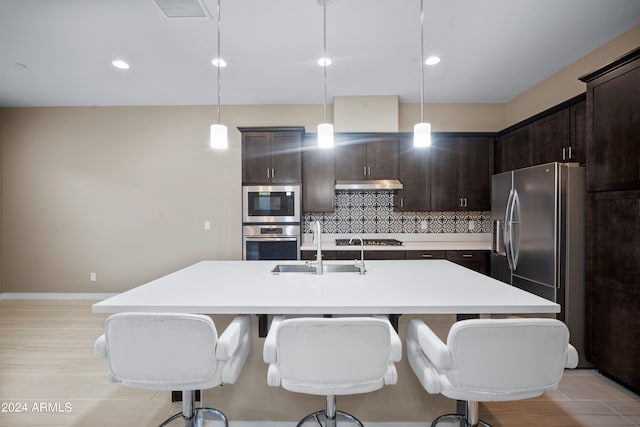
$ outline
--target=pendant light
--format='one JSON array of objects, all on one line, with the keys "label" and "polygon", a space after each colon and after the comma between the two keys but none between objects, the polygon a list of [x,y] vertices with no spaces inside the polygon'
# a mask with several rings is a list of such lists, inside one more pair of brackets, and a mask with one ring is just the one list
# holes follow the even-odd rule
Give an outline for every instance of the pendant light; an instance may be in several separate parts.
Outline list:
[{"label": "pendant light", "polygon": [[317,126],[318,147],[323,148],[332,148],[334,145],[334,138],[333,125],[327,121],[327,85],[326,80],[327,68],[331,62],[327,57],[326,52],[326,8],[328,0],[317,0],[323,7],[323,57],[319,63],[323,66],[324,82],[324,122]]},{"label": "pendant light", "polygon": [[413,143],[414,147],[427,147],[431,145],[431,124],[424,121],[424,46],[424,0],[421,0],[421,12],[420,16],[421,26],[421,37],[420,41],[421,51],[421,58],[420,62],[421,72],[421,122],[414,125],[414,138]]},{"label": "pendant light", "polygon": [[216,149],[224,149],[228,148],[228,142],[227,127],[220,123],[220,69],[226,65],[220,56],[220,0],[218,0],[217,5],[217,58],[211,62],[217,67],[217,123],[210,126],[210,147]]}]

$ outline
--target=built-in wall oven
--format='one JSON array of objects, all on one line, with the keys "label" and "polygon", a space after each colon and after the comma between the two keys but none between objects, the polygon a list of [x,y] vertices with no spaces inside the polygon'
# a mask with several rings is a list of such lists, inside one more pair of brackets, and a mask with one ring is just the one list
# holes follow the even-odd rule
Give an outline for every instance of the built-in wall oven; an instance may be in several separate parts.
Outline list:
[{"label": "built-in wall oven", "polygon": [[299,260],[301,236],[301,193],[299,185],[258,185],[256,186],[244,186],[242,191],[243,221],[243,260]]},{"label": "built-in wall oven", "polygon": [[300,225],[243,225],[243,259],[248,260],[295,260],[299,259],[300,247]]}]

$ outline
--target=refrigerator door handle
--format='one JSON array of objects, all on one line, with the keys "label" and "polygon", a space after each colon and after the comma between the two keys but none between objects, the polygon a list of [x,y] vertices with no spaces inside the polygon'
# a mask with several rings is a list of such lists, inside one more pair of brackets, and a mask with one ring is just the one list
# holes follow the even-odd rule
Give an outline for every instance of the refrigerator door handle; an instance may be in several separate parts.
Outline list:
[{"label": "refrigerator door handle", "polygon": [[501,245],[503,244],[502,229],[503,223],[499,220],[493,220],[493,228],[494,232],[493,239],[493,252],[500,255],[504,255],[504,246]]},{"label": "refrigerator door handle", "polygon": [[507,258],[509,269],[513,271],[514,269],[512,257],[511,235],[510,212],[511,212],[514,193],[514,189],[511,189],[508,198],[505,211],[505,217],[503,237],[506,258]]},{"label": "refrigerator door handle", "polygon": [[518,259],[519,255],[520,215],[520,204],[518,195],[517,191],[514,191],[514,195],[512,203],[509,222],[510,222],[510,238],[509,238],[511,247],[512,259],[513,271],[517,268]]}]

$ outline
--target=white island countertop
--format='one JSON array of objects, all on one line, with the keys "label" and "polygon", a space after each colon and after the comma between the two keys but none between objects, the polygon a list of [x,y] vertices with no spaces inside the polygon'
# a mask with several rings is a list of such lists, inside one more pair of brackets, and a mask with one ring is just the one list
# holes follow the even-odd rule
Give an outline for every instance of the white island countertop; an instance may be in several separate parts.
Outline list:
[{"label": "white island countertop", "polygon": [[[366,261],[367,274],[363,275],[356,273],[327,273],[320,275],[305,273],[288,273],[272,274],[271,269],[277,264],[305,264],[297,261],[202,261],[180,270],[92,305],[95,313],[110,313],[132,311],[147,311],[234,314],[476,314],[557,313],[561,307],[557,304],[445,260],[388,260],[390,261]],[[325,264],[352,264],[353,261],[329,261]]]}]

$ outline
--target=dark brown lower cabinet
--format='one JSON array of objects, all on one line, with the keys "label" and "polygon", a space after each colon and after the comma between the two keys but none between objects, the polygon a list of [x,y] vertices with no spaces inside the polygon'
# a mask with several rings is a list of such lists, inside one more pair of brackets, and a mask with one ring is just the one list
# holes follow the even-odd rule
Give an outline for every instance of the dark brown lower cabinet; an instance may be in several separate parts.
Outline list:
[{"label": "dark brown lower cabinet", "polygon": [[[365,260],[382,260],[405,259],[405,251],[401,250],[365,250],[364,256]],[[359,250],[322,250],[323,260],[327,261],[334,260],[356,260],[361,258],[361,254]],[[316,257],[316,251],[309,250],[301,251],[301,260],[308,260],[315,261]]]},{"label": "dark brown lower cabinet", "polygon": [[[406,259],[415,260],[422,259],[426,260],[435,259],[446,259],[463,266],[484,274],[488,274],[489,251],[477,250],[369,250],[365,250],[364,256],[365,260],[391,260]],[[360,259],[361,254],[359,250],[323,250],[322,252],[324,261],[337,260],[353,260]],[[308,260],[315,261],[316,257],[316,250],[305,250],[301,252],[301,260]]]},{"label": "dark brown lower cabinet", "polygon": [[475,250],[468,251],[458,250],[448,250],[447,253],[446,259],[460,265],[481,273],[487,275],[488,273],[489,251]]},{"label": "dark brown lower cabinet", "polygon": [[596,365],[598,369],[626,384],[636,391],[640,390],[640,191],[619,191],[589,193],[587,212],[587,326],[587,358]]}]

